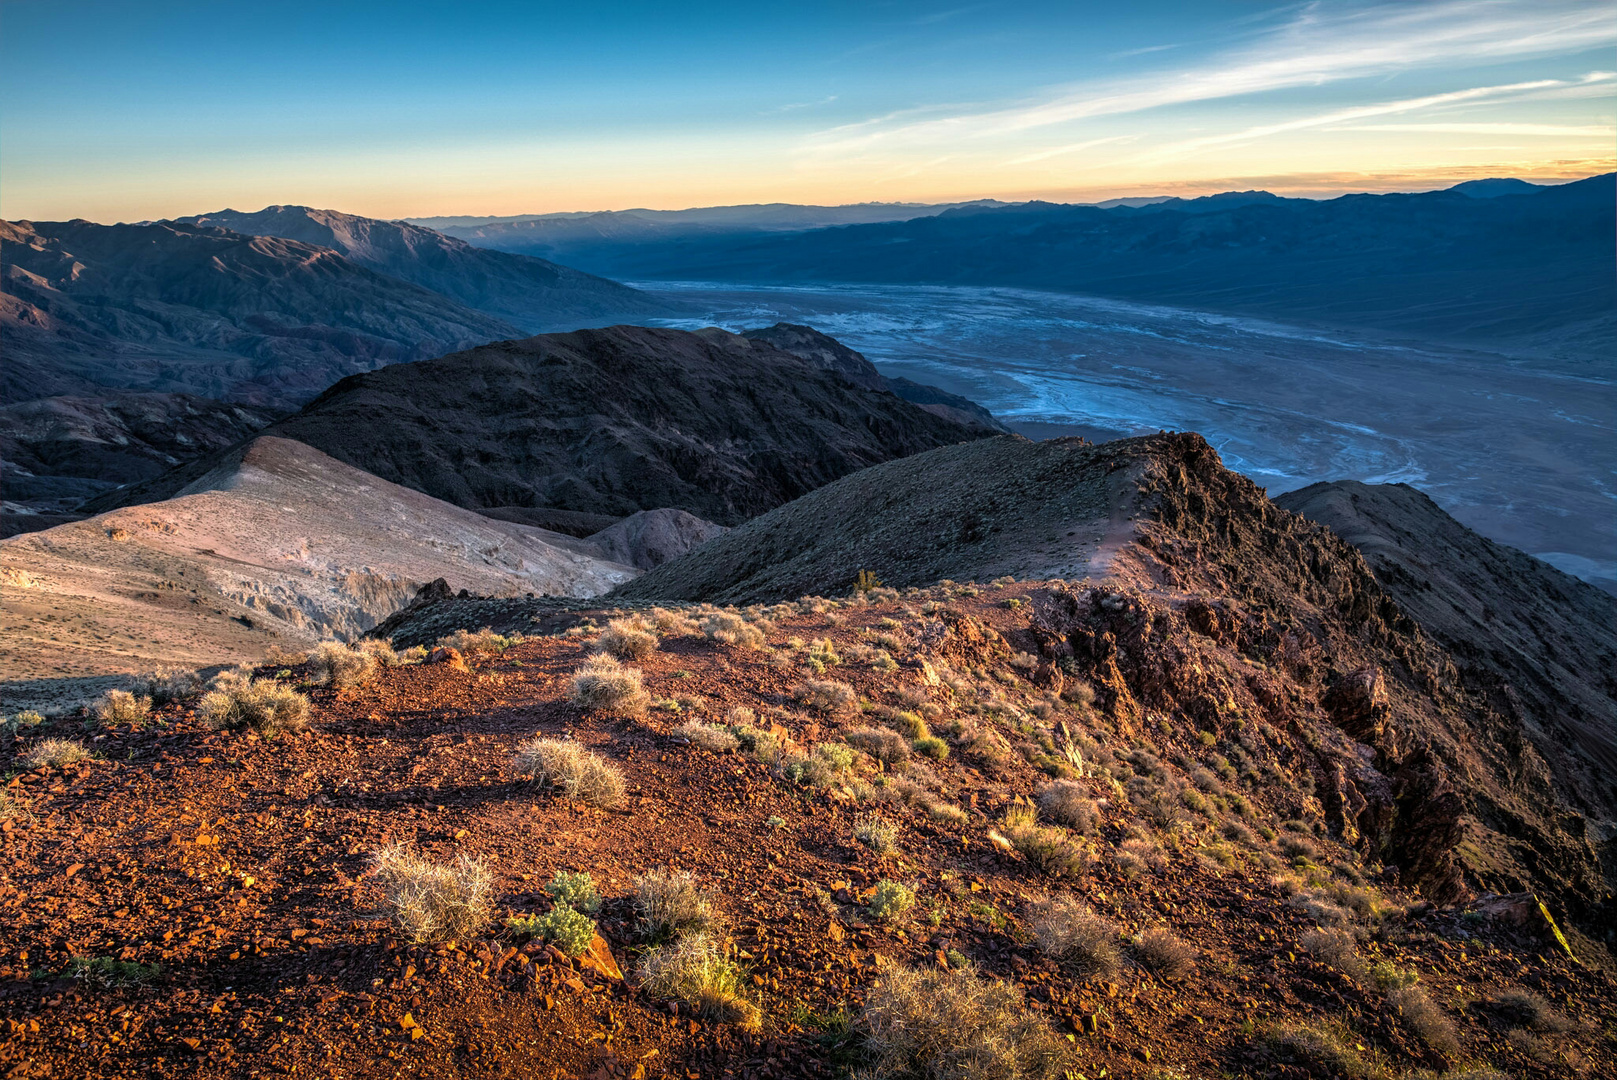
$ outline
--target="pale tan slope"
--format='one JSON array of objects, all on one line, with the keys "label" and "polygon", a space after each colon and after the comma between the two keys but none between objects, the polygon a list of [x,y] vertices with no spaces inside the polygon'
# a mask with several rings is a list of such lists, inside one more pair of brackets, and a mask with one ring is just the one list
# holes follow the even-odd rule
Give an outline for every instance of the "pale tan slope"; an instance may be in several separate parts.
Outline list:
[{"label": "pale tan slope", "polygon": [[553,594],[579,597],[595,595],[636,576],[636,569],[606,561],[572,538],[488,518],[366,474],[293,440],[260,437],[171,500],[113,511],[90,519],[0,542],[0,694],[0,707],[11,711],[30,692],[26,682],[136,672],[162,662],[194,666],[260,658],[273,642],[295,647],[328,636],[357,636],[409,601],[421,585],[442,576],[454,588],[492,595]]}]

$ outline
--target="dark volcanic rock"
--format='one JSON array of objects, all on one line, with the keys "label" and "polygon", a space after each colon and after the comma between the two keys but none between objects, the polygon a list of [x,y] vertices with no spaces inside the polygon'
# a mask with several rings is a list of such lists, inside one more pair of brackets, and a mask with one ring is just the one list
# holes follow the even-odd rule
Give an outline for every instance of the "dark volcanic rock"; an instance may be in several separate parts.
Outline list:
[{"label": "dark volcanic rock", "polygon": [[[866,466],[986,434],[983,428],[952,423],[886,393],[859,389],[789,353],[718,330],[696,332],[615,326],[506,342],[345,379],[268,432],[303,442],[365,471],[468,508],[532,506],[622,517],[641,510],[675,507],[720,524],[735,524]],[[165,498],[191,479],[184,472],[115,494],[119,506]]]}]

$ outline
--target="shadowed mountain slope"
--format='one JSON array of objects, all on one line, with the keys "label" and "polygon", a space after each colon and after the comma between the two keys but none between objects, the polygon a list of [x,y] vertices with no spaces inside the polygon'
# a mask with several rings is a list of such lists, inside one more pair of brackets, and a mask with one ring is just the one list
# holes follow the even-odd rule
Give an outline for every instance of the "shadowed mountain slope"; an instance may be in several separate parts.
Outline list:
[{"label": "shadowed mountain slope", "polygon": [[[746,519],[865,466],[986,434],[981,426],[956,424],[884,392],[865,391],[787,352],[715,329],[699,333],[625,326],[509,341],[346,379],[267,432],[299,440],[367,472],[466,507],[548,507],[620,518],[640,510],[678,508],[723,525]],[[94,510],[169,497],[207,463],[92,503]]]},{"label": "shadowed mountain slope", "polygon": [[275,237],[259,237],[172,223],[103,226],[84,221],[0,223],[4,292],[0,299],[0,333],[7,359],[0,385],[0,401],[13,402],[113,388],[185,393],[268,405],[304,401],[345,375],[494,339],[520,336],[516,327],[429,290],[370,270],[327,248]]},{"label": "shadowed mountain slope", "polygon": [[[1439,638],[1428,635],[1379,584],[1361,554],[1329,530],[1272,505],[1251,482],[1227,470],[1199,435],[1162,435],[1091,446],[1072,439],[1034,443],[1008,436],[938,450],[864,470],[761,516],[614,591],[620,601],[773,602],[805,593],[842,593],[865,568],[895,587],[993,576],[1094,578],[1144,591],[1138,608],[1095,601],[1081,620],[1067,600],[1035,615],[1083,660],[1100,664],[1111,708],[1139,723],[1153,715],[1186,716],[1216,729],[1257,716],[1318,742],[1333,787],[1318,794],[1348,835],[1360,834],[1441,900],[1477,887],[1503,892],[1548,887],[1589,916],[1607,902],[1614,874],[1606,836],[1617,813],[1617,792],[1588,785],[1579,771],[1600,758],[1613,732],[1609,720],[1570,734],[1588,743],[1577,755],[1562,754],[1550,744],[1566,733],[1547,698],[1502,709],[1493,687],[1476,688]],[[1267,667],[1239,674],[1192,661],[1198,639],[1209,639]],[[1578,644],[1597,654],[1605,636],[1590,634]]]},{"label": "shadowed mountain slope", "polygon": [[335,250],[360,265],[431,290],[506,321],[530,333],[633,322],[670,314],[672,306],[624,285],[538,258],[475,247],[460,239],[406,222],[392,222],[301,206],[271,206],[254,213],[226,210],[178,219],[182,223],[259,236],[276,236]]},{"label": "shadowed mountain slope", "polygon": [[1374,485],[1343,481],[1313,485],[1275,498],[1276,504],[1329,528],[1362,552],[1381,586],[1452,656],[1462,682],[1526,731],[1538,753],[1551,762],[1567,799],[1591,819],[1592,839],[1605,845],[1607,862],[1617,862],[1617,598],[1519,551],[1490,541],[1452,519],[1422,493],[1406,485]]},{"label": "shadowed mountain slope", "polygon": [[[90,497],[119,485],[150,479],[202,454],[227,450],[279,417],[274,411],[180,394],[122,392],[90,397],[51,398],[0,407],[0,466],[4,469],[2,490],[7,504],[25,503],[38,510],[68,511]],[[7,516],[6,529],[26,522]]]}]

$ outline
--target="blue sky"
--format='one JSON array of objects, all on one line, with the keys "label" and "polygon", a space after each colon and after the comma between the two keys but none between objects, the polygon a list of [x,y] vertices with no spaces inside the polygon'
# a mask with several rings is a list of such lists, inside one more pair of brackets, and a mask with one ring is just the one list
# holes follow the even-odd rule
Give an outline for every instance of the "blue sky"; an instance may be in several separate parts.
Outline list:
[{"label": "blue sky", "polygon": [[1194,3],[468,4],[203,4],[0,0],[0,216],[130,220],[289,201],[384,217],[763,202],[935,201],[982,197],[1087,200],[1126,194],[1191,193],[1255,186],[1296,194],[1427,188],[1486,174],[1562,180],[1612,168],[1617,125],[1617,13],[1612,4],[1560,0],[1285,4],[1206,0]]}]

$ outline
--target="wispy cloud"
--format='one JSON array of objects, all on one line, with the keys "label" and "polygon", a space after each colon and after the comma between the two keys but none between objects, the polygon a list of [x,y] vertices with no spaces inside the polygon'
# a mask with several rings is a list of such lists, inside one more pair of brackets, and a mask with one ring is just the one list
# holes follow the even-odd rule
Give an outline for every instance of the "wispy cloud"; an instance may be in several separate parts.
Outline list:
[{"label": "wispy cloud", "polygon": [[1175,43],[1171,44],[1164,44],[1132,49],[1111,53],[1107,58],[1112,60],[1121,59],[1170,50],[1182,47],[1182,43]]},{"label": "wispy cloud", "polygon": [[1566,0],[1445,0],[1419,4],[1389,3],[1367,9],[1320,2],[1302,7],[1285,25],[1261,33],[1248,44],[1173,73],[1065,85],[1016,104],[996,107],[945,109],[926,117],[923,109],[897,113],[818,133],[812,147],[831,154],[856,152],[883,144],[897,147],[957,143],[960,139],[997,137],[1090,119],[1445,65],[1487,63],[1578,52],[1617,43],[1617,23],[1606,6]]},{"label": "wispy cloud", "polygon": [[1138,136],[1128,135],[1120,135],[1093,139],[1073,144],[1056,147],[1009,160],[1003,163],[1005,167],[1026,164],[1076,152],[1107,144],[1134,140]]},{"label": "wispy cloud", "polygon": [[1563,125],[1501,122],[1502,123],[1477,122],[1473,123],[1401,123],[1379,124],[1343,124],[1337,130],[1389,132],[1476,134],[1564,137],[1612,138],[1617,135],[1617,128],[1609,125]]},{"label": "wispy cloud", "polygon": [[758,115],[769,115],[825,106],[838,100],[838,95],[830,95],[824,98],[812,101],[788,103],[774,108],[762,111]]}]

